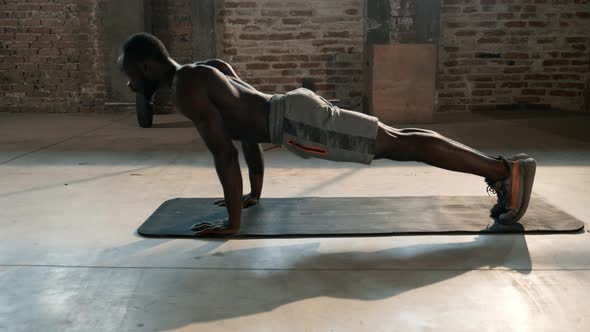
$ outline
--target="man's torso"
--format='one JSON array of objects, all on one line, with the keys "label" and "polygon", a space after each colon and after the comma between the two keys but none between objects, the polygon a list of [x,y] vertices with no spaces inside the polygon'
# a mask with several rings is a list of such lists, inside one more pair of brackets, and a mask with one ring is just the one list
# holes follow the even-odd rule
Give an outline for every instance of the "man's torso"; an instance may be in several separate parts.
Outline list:
[{"label": "man's torso", "polygon": [[[260,143],[269,142],[268,123],[269,105],[269,101],[272,96],[261,92],[243,83],[238,79],[225,75],[231,84],[237,91],[237,101],[226,104],[214,103],[215,107],[222,117],[225,128],[232,139],[237,140]],[[175,90],[175,104],[183,115],[194,121],[196,112],[200,110],[190,109],[180,107],[179,99],[184,97],[178,96]],[[177,89],[176,82],[173,86],[173,90]]]}]

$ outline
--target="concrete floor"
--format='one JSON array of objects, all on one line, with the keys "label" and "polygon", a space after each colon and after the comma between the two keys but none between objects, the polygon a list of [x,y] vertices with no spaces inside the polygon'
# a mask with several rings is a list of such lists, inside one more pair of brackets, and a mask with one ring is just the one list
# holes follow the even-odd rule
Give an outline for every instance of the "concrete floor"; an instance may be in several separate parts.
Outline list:
[{"label": "concrete floor", "polygon": [[[157,115],[154,129],[138,129],[133,113],[103,115],[0,114],[0,331],[230,331],[590,331],[590,234],[466,236],[414,236],[363,238],[325,238],[230,240],[222,241],[154,239],[140,238],[134,231],[163,201],[175,197],[215,197],[221,194],[211,159],[194,129],[180,115]],[[438,117],[436,125],[425,126],[492,154],[509,154],[526,151],[540,162],[534,191],[589,225],[590,219],[590,116],[528,112],[519,114],[509,113],[451,114]],[[279,149],[266,153],[267,171],[264,193],[265,197],[338,196],[487,195],[482,178],[449,172],[414,163],[375,162],[372,166],[299,159]]]}]

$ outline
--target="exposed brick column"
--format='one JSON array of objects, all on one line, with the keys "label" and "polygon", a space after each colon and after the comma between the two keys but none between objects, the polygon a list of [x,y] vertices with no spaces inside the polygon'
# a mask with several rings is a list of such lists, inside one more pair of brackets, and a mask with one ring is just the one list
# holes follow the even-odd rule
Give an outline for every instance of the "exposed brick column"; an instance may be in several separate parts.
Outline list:
[{"label": "exposed brick column", "polygon": [[51,1],[43,1],[36,3],[24,3],[14,0],[5,0],[0,9],[0,111],[35,111],[52,112],[93,111],[101,108],[105,98],[104,73],[101,52],[101,40],[98,34],[97,23],[97,12],[100,1],[62,1],[58,3]]},{"label": "exposed brick column", "polygon": [[[197,61],[193,56],[193,33],[192,0],[151,0],[152,12],[152,33],[163,41],[170,53],[171,57],[180,63],[191,63]],[[172,112],[170,101],[170,91],[166,90],[161,90],[156,95],[156,111],[159,113],[167,113]]]}]

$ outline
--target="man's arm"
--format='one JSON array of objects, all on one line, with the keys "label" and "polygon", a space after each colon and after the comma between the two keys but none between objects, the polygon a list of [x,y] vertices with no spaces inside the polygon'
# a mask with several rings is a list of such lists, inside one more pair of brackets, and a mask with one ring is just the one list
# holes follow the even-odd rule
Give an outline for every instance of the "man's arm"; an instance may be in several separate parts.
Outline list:
[{"label": "man's arm", "polygon": [[[263,185],[264,169],[264,165],[263,150],[259,144],[242,141],[242,148],[248,167],[251,190],[249,194],[243,196],[242,200],[243,204],[243,208],[248,208],[257,205],[260,198]],[[214,202],[215,205],[222,206],[226,206],[225,200],[221,200]]]},{"label": "man's arm", "polygon": [[[260,198],[263,185],[264,165],[263,150],[259,144],[242,141],[242,148],[249,170],[249,177],[251,188],[250,194],[244,197],[244,208],[246,208],[256,204]],[[216,68],[226,75],[238,79],[242,83],[253,89],[249,84],[241,80],[231,65],[224,61],[219,59],[212,59],[205,61],[205,64]]]},{"label": "man's arm", "polygon": [[212,154],[219,179],[223,188],[229,219],[229,224],[220,222],[201,224],[193,228],[199,235],[212,234],[234,234],[238,232],[241,222],[242,196],[242,181],[238,158],[238,152],[225,128],[221,115],[213,99],[223,99],[223,104],[235,102],[237,92],[222,74],[216,73],[215,69],[197,66],[181,69],[178,75],[177,92],[180,97],[180,106],[187,111],[208,148]]},{"label": "man's arm", "polygon": [[[259,144],[242,141],[242,148],[249,170],[249,178],[251,186],[250,194],[244,197],[244,207],[248,207],[257,203],[260,198],[263,184],[264,168],[263,150]],[[204,62],[203,64],[214,67],[226,75],[237,79],[242,83],[252,88],[250,85],[240,79],[235,71],[228,62],[218,59],[211,59]],[[255,200],[257,202],[247,202],[250,198]]]},{"label": "man's arm", "polygon": [[263,185],[264,169],[264,165],[263,150],[259,144],[242,141],[242,148],[249,171],[249,178],[251,187],[250,196],[253,199],[257,202],[260,198]]}]

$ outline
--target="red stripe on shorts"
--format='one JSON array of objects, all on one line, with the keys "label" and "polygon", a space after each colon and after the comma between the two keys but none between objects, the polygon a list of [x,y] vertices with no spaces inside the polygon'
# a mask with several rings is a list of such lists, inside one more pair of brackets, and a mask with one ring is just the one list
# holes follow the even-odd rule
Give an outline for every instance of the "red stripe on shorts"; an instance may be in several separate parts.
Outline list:
[{"label": "red stripe on shorts", "polygon": [[319,147],[312,147],[303,145],[296,142],[292,140],[288,140],[288,144],[298,149],[309,153],[321,155],[325,155],[328,153],[327,149]]}]

